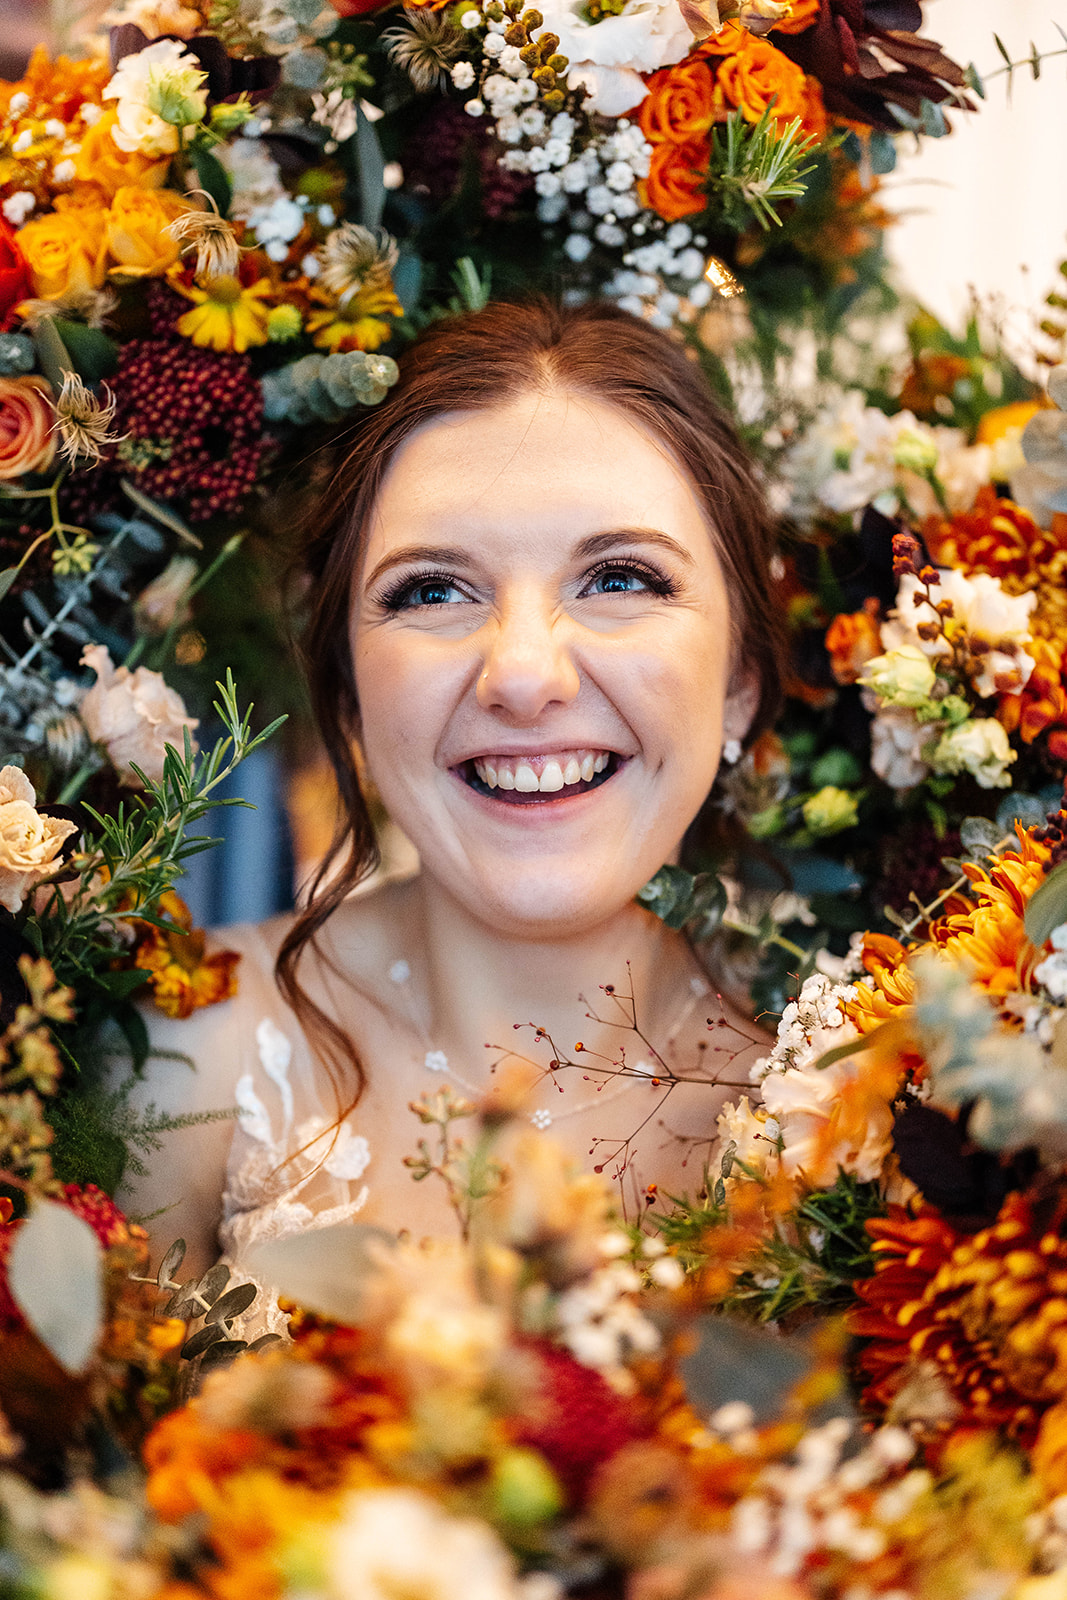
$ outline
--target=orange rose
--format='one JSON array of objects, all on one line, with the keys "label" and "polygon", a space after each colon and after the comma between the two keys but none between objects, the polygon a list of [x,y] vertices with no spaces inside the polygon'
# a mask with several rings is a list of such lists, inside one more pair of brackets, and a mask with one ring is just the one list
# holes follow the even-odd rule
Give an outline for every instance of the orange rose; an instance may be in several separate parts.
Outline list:
[{"label": "orange rose", "polygon": [[705,188],[709,167],[710,153],[708,141],[698,136],[679,143],[662,143],[654,146],[648,177],[639,184],[639,193],[642,204],[651,208],[666,220],[672,221],[704,211],[708,202]]},{"label": "orange rose", "polygon": [[804,31],[811,27],[819,17],[821,9],[821,0],[792,0],[790,13],[786,18],[776,24],[773,31],[794,34]]},{"label": "orange rose", "polygon": [[185,199],[169,189],[147,190],[128,185],[118,189],[107,216],[107,249],[115,265],[111,270],[129,276],[160,276],[179,260],[180,248],[178,241],[166,231],[167,226],[190,207]]},{"label": "orange rose", "polygon": [[718,120],[724,120],[734,109],[739,109],[748,121],[755,123],[773,102],[773,116],[788,120],[805,114],[809,108],[809,93],[804,72],[772,44],[731,23],[701,45],[701,54],[719,59],[716,70],[715,103]]},{"label": "orange rose", "polygon": [[17,234],[18,243],[29,267],[34,293],[43,298],[53,298],[75,291],[98,289],[104,281],[106,250],[104,212],[96,205],[88,205],[80,196],[58,196],[54,213],[29,221]]},{"label": "orange rose", "polygon": [[646,80],[648,92],[640,107],[639,118],[642,131],[649,142],[657,144],[667,141],[677,143],[706,133],[715,119],[714,76],[706,61],[689,58],[676,66],[655,72]]},{"label": "orange rose", "polygon": [[95,184],[101,189],[106,200],[111,200],[119,188],[133,184],[148,191],[161,187],[167,175],[169,158],[154,160],[137,152],[125,152],[116,145],[111,132],[117,121],[117,111],[112,108],[104,112],[95,124],[86,131],[75,161],[75,174],[78,181]]},{"label": "orange rose", "polygon": [[15,479],[27,473],[44,471],[52,463],[57,442],[52,431],[56,418],[50,399],[50,387],[44,379],[36,376],[0,377],[0,482]]}]

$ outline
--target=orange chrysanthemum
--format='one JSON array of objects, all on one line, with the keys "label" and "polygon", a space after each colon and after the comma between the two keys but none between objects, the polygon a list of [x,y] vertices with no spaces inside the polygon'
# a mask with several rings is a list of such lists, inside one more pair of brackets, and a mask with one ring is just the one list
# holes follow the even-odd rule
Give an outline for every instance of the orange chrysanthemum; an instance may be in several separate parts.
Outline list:
[{"label": "orange chrysanthemum", "polygon": [[1053,1407],[1058,1415],[1046,1434],[1045,1485],[1056,1494],[1067,1488],[1067,1438],[1063,1406],[1067,1392],[1067,1240],[1063,1238],[1067,1193],[1051,1201],[1015,1192],[1008,1197],[993,1225],[972,1236],[955,1229],[936,1209],[924,1205],[913,1216],[899,1206],[868,1224],[877,1264],[874,1276],[854,1285],[862,1305],[847,1316],[851,1331],[868,1341],[857,1363],[869,1378],[863,1401],[878,1412],[887,1409],[909,1374],[921,1363],[932,1362],[959,1408],[958,1426],[1001,1428],[1029,1449]]},{"label": "orange chrysanthemum", "polygon": [[1019,850],[1005,852],[987,869],[966,862],[962,869],[970,881],[978,904],[966,911],[949,913],[929,925],[929,943],[957,965],[970,966],[976,987],[995,997],[1015,992],[1030,992],[1033,968],[1041,961],[1043,952],[1032,944],[1025,933],[1024,916],[1028,901],[1044,879],[1050,855],[1049,847],[1036,841],[1030,833],[1017,826]]},{"label": "orange chrysanthemum", "polygon": [[165,928],[137,921],[138,936],[132,966],[150,973],[150,985],[156,1005],[168,1016],[185,1019],[195,1010],[232,997],[237,991],[236,967],[241,957],[236,952],[223,950],[207,956],[205,931],[193,928],[190,910],[175,892],[169,891],[159,898],[159,915],[168,922]]},{"label": "orange chrysanthemum", "polygon": [[907,963],[909,953],[900,942],[889,936],[869,932],[864,935],[862,958],[864,967],[875,986],[857,985],[854,997],[843,1004],[844,1013],[864,1035],[885,1022],[903,1015],[912,1004],[915,996],[914,978]]}]

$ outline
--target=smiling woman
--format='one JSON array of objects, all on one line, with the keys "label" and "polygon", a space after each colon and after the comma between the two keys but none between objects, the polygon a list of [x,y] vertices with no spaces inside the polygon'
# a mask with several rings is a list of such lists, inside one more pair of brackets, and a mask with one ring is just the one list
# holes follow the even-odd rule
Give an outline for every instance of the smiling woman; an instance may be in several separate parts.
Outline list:
[{"label": "smiling woman", "polygon": [[[226,937],[243,952],[241,995],[159,1041],[190,1053],[201,1069],[170,1110],[237,1100],[240,1121],[233,1142],[224,1123],[189,1131],[195,1175],[164,1162],[135,1199],[145,1208],[182,1199],[168,1219],[209,1255],[224,1187],[223,1245],[234,1259],[253,1238],[355,1213],[388,1226],[441,1231],[441,1196],[411,1184],[403,1162],[416,1140],[406,1106],[445,1077],[479,1095],[523,1061],[530,1119],[540,1129],[554,1121],[574,1154],[618,1174],[629,1199],[655,1183],[691,1187],[725,1092],[744,1078],[752,1025],[723,1008],[687,943],[634,900],[650,876],[694,847],[726,741],[743,741],[771,716],[777,699],[778,623],[770,597],[768,516],[740,443],[680,345],[620,311],[597,305],[566,312],[542,303],[488,309],[435,326],[409,352],[398,388],[361,426],[315,520],[306,556],[316,602],[304,643],[312,695],[345,802],[338,837],[299,916]],[[351,899],[376,860],[357,758],[421,857],[417,878]],[[583,1070],[559,1066],[563,1053],[580,1053]]]}]

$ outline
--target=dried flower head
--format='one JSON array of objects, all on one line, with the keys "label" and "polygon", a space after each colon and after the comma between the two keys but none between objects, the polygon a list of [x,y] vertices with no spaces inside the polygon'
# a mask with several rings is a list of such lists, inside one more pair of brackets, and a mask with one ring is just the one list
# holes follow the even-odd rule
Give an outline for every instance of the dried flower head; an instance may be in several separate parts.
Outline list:
[{"label": "dried flower head", "polygon": [[106,326],[118,303],[116,294],[111,289],[74,288],[64,294],[47,298],[29,299],[20,303],[18,314],[27,332],[35,332],[43,318],[59,318],[83,322],[91,328],[100,329]]},{"label": "dried flower head", "polygon": [[67,370],[60,393],[55,402],[56,420],[53,431],[58,431],[60,453],[72,469],[84,457],[92,466],[100,462],[107,447],[118,442],[121,436],[108,432],[115,417],[117,403],[108,388],[108,402],[102,405],[76,373]]},{"label": "dried flower head", "polygon": [[427,8],[405,7],[403,24],[386,31],[383,36],[392,64],[407,73],[415,89],[421,93],[428,93],[444,87],[449,78],[451,68],[462,52],[466,41],[464,33],[456,27],[449,11],[434,11]]},{"label": "dried flower head", "polygon": [[355,223],[345,223],[331,232],[322,249],[321,283],[338,301],[342,307],[362,290],[391,287],[391,274],[398,258],[398,247],[395,240],[383,230],[372,230]]},{"label": "dried flower head", "polygon": [[189,194],[202,194],[208,202],[208,206],[184,212],[173,220],[164,230],[181,245],[182,251],[193,246],[196,250],[196,278],[201,279],[235,275],[239,264],[240,249],[231,223],[221,215],[213,197],[204,190],[192,190]]}]

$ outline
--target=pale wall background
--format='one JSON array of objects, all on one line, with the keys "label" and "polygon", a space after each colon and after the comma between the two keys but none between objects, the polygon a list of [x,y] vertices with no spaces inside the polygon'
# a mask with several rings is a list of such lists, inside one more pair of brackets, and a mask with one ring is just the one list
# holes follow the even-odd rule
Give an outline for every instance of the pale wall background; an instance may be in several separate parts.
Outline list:
[{"label": "pale wall background", "polygon": [[[1035,310],[1056,280],[1056,265],[1067,256],[1067,54],[1046,63],[1036,84],[1027,69],[1017,72],[1010,104],[1002,77],[988,84],[988,99],[976,116],[956,115],[952,137],[941,141],[924,140],[919,153],[902,154],[896,173],[886,181],[888,201],[905,218],[890,234],[890,250],[907,285],[945,319],[957,323],[964,316],[972,286],[982,297],[999,296],[1011,311],[1009,326],[1017,345],[1026,345]],[[1031,37],[1042,48],[1065,47],[1053,23],[1067,28],[1067,0],[928,0],[926,31],[963,65],[972,60],[983,75],[1001,63],[992,36],[998,32],[1015,60],[1026,54]]]}]

